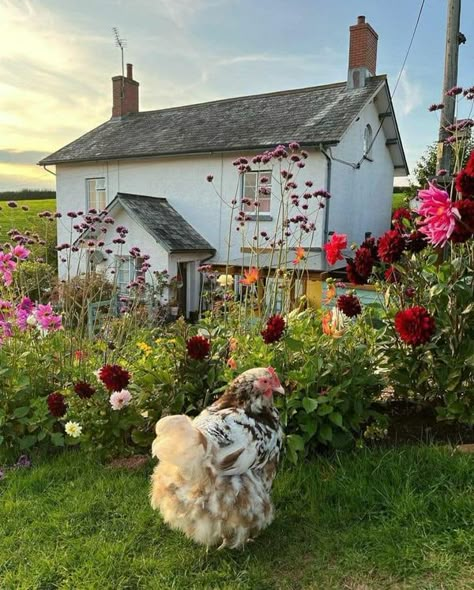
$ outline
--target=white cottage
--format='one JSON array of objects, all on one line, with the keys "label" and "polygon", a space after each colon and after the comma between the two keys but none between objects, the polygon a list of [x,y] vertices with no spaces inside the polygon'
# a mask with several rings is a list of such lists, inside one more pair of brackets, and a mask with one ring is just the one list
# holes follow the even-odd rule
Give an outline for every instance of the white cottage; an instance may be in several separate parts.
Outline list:
[{"label": "white cottage", "polygon": [[[310,154],[303,175],[331,193],[332,197],[321,215],[311,245],[315,253],[310,270],[316,273],[326,269],[321,250],[331,231],[348,234],[350,240],[360,242],[368,231],[377,236],[390,227],[393,177],[408,175],[408,170],[385,75],[376,75],[377,34],[361,15],[357,23],[350,27],[349,67],[347,81],[337,83],[143,112],[139,112],[139,84],[133,78],[132,64],[127,64],[127,76],[113,77],[113,103],[111,119],[41,161],[42,166],[56,165],[57,210],[65,215],[68,210],[108,209],[118,223],[128,227],[127,242],[150,255],[149,262],[154,270],[167,269],[171,275],[182,275],[185,293],[181,306],[187,315],[198,308],[199,278],[197,268],[204,260],[223,264],[228,255],[228,230],[231,212],[224,206],[205,176],[212,174],[219,193],[229,198],[258,195],[259,177],[272,171],[253,172],[237,175],[232,163],[238,155],[252,156],[277,145],[297,141]],[[277,203],[266,197],[257,212],[246,210],[253,223],[270,234],[276,222]],[[107,257],[118,257],[117,270],[122,283],[130,282],[139,270],[135,261],[123,253],[116,243]],[[63,220],[58,221],[58,242],[69,242],[69,230]],[[236,259],[243,253],[237,239],[230,246],[230,257]],[[67,270],[60,263],[60,274]]]}]

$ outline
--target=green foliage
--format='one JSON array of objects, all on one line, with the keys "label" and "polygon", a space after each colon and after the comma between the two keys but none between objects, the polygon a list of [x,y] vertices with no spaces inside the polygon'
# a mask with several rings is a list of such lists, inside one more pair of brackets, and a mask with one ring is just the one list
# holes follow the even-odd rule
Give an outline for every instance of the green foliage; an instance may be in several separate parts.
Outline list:
[{"label": "green foliage", "polygon": [[[395,388],[397,394],[435,404],[440,417],[474,424],[474,249],[472,240],[465,244],[453,244],[449,256],[440,261],[438,253],[429,248],[415,255],[407,256],[396,266],[401,278],[398,282],[387,287],[385,301],[380,317],[387,324],[380,340],[386,374],[389,381]],[[425,345],[414,348],[401,342],[393,327],[393,319],[398,310],[413,305],[420,305],[426,308],[435,319],[437,329],[434,337]]]}]

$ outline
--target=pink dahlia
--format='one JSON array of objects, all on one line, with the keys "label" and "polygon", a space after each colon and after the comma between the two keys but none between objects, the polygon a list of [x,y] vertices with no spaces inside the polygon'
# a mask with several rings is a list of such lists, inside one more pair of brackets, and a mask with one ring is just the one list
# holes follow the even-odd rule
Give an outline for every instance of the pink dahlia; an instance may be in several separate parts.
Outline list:
[{"label": "pink dahlia", "polygon": [[435,246],[443,246],[448,240],[455,229],[456,221],[460,217],[458,211],[454,207],[447,192],[429,182],[429,189],[421,190],[417,193],[422,202],[420,206],[418,212],[423,219],[420,224],[420,231],[426,235],[430,243]]}]

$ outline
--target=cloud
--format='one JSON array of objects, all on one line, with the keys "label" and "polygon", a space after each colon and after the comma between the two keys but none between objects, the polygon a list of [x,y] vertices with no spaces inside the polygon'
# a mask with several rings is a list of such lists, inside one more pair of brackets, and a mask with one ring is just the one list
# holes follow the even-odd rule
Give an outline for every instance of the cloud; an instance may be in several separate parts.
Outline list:
[{"label": "cloud", "polygon": [[162,13],[177,26],[180,28],[185,28],[190,21],[194,19],[197,14],[207,10],[213,9],[225,4],[230,4],[231,0],[153,0],[153,3],[159,10]]},{"label": "cloud", "polygon": [[24,164],[10,164],[0,162],[0,190],[13,190],[25,188],[55,188],[55,177],[47,172],[43,169],[37,166]]},{"label": "cloud", "polygon": [[0,149],[0,163],[19,164],[36,164],[40,160],[46,156],[49,152],[30,150],[23,151],[17,150]]},{"label": "cloud", "polygon": [[423,103],[423,93],[421,84],[410,80],[406,68],[402,73],[397,90],[395,94],[394,101],[397,113],[401,113],[402,116],[406,116],[413,112],[415,109]]}]

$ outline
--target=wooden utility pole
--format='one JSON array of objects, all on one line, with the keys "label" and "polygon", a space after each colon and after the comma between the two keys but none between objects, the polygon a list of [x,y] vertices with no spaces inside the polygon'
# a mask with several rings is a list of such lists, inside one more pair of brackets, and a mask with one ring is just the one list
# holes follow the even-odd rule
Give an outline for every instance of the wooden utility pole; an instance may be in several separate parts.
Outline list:
[{"label": "wooden utility pole", "polygon": [[454,123],[456,99],[456,96],[447,96],[446,92],[457,85],[458,69],[458,58],[460,38],[460,24],[461,0],[448,0],[446,43],[442,103],[445,105],[441,115],[440,122],[439,137],[437,157],[437,170],[443,169],[447,170],[448,176],[451,174],[452,148],[444,143],[446,139],[450,134],[446,131],[446,127]]}]

